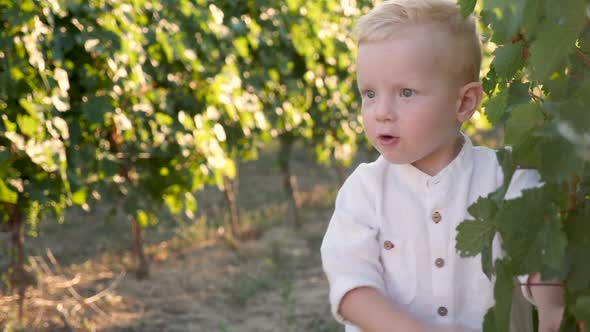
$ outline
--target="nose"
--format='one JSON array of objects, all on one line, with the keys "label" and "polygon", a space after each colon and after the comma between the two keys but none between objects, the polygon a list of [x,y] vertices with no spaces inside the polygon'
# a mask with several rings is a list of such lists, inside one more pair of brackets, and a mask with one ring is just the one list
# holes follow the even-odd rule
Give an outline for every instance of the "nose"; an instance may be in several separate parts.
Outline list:
[{"label": "nose", "polygon": [[395,121],[397,118],[397,113],[395,109],[393,101],[386,97],[380,98],[376,106],[376,120],[379,122]]}]

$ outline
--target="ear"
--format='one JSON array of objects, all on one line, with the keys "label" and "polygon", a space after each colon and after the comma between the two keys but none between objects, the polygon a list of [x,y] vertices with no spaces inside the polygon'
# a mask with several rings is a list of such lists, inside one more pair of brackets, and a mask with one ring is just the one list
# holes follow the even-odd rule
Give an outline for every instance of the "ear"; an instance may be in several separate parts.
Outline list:
[{"label": "ear", "polygon": [[457,120],[462,123],[470,119],[474,113],[477,109],[482,99],[483,95],[483,91],[481,83],[477,82],[470,82],[460,88],[459,98],[458,103],[458,107],[456,113]]}]

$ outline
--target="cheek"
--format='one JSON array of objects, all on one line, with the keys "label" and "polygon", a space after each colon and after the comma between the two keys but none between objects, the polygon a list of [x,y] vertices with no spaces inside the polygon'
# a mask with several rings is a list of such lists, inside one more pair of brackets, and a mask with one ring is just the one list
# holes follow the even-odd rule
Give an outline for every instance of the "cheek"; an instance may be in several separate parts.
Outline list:
[{"label": "cheek", "polygon": [[425,128],[431,128],[444,127],[448,126],[453,123],[454,115],[452,109],[449,104],[446,104],[441,101],[436,102],[435,100],[425,103],[416,109],[415,116],[415,123]]},{"label": "cheek", "polygon": [[370,117],[363,113],[362,117],[363,125],[365,132],[370,135],[371,133],[372,135],[374,125],[373,124],[370,118]]},{"label": "cheek", "polygon": [[368,127],[372,126],[372,118],[371,113],[369,109],[365,107],[363,107],[361,111],[362,119],[365,128],[370,128]]}]

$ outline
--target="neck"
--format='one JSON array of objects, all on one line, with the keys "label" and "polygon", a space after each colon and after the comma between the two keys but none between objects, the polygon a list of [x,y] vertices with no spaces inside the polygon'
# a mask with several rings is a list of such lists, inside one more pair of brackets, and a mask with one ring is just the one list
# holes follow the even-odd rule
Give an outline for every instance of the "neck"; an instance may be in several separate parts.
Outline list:
[{"label": "neck", "polygon": [[451,142],[440,147],[430,155],[411,164],[424,173],[430,176],[434,176],[442,170],[455,159],[461,150],[465,141],[462,135],[458,134]]}]

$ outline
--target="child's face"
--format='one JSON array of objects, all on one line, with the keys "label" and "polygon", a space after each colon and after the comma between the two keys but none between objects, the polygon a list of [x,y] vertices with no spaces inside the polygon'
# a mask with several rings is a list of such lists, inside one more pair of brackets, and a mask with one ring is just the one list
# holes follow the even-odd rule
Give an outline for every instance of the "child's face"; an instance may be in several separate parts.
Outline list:
[{"label": "child's face", "polygon": [[[360,43],[357,60],[357,79],[362,98],[362,113],[365,131],[371,143],[388,161],[398,164],[412,163],[419,168],[443,168],[448,162],[448,152],[455,143],[461,122],[457,120],[456,112],[460,104],[459,92],[461,86],[451,73],[449,60],[439,52],[450,45],[445,45],[446,36],[428,27],[407,27],[393,38],[385,41]],[[458,56],[454,61],[462,61]]]}]

